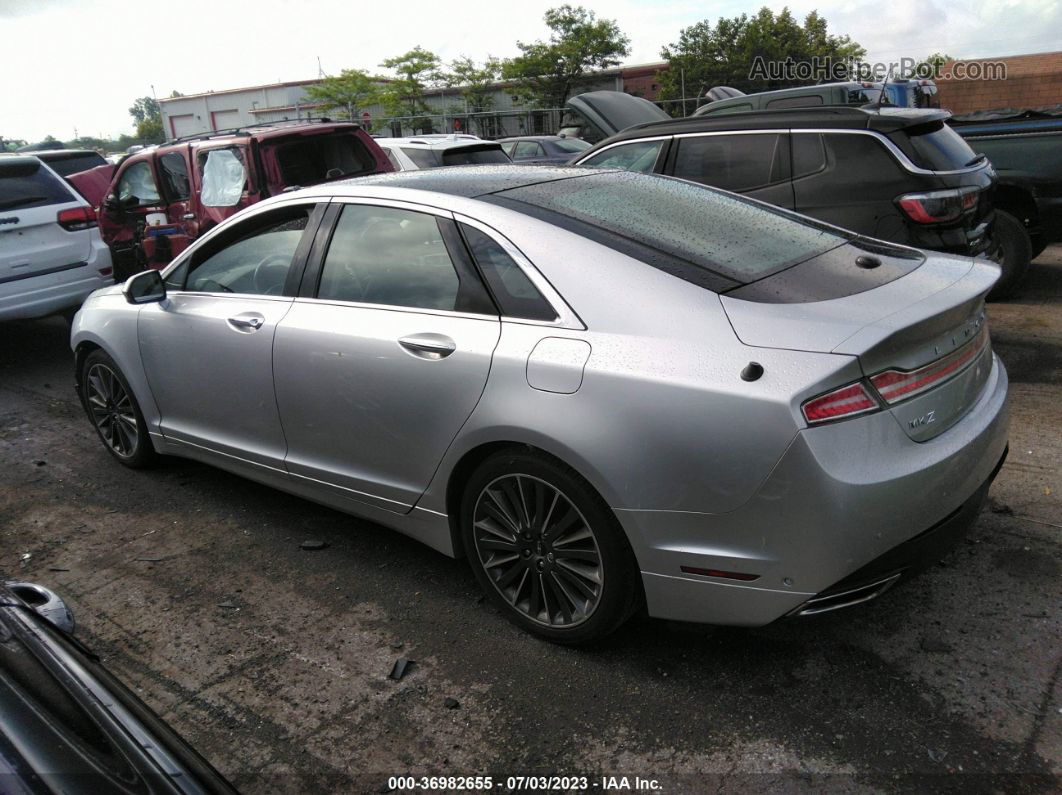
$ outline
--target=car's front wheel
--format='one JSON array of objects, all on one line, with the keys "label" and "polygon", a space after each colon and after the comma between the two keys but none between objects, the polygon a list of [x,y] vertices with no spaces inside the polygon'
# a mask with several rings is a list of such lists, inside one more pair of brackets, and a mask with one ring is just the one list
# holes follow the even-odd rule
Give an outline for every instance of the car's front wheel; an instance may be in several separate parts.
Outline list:
[{"label": "car's front wheel", "polygon": [[621,527],[605,502],[581,476],[561,463],[541,454],[512,450],[496,454],[483,461],[468,481],[462,502],[461,521],[465,550],[475,575],[489,596],[515,624],[549,640],[570,644],[590,642],[611,633],[625,621],[637,607],[641,593],[635,559]]},{"label": "car's front wheel", "polygon": [[141,468],[156,462],[157,455],[148,436],[146,422],[126,379],[112,358],[101,350],[96,350],[86,356],[82,364],[80,380],[83,406],[99,437],[108,451],[123,465],[133,468]]}]

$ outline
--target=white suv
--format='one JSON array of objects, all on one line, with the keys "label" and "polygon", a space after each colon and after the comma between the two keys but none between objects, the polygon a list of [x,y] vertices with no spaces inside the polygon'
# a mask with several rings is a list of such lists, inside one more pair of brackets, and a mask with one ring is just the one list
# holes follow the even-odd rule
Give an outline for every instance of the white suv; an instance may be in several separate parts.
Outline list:
[{"label": "white suv", "polygon": [[428,134],[409,138],[374,138],[375,142],[384,150],[395,169],[401,171],[415,170],[458,165],[504,164],[512,162],[499,143],[482,139],[469,134]]},{"label": "white suv", "polygon": [[114,283],[110,254],[98,231],[96,213],[89,203],[49,167],[35,156],[0,155],[0,321],[40,317],[56,313],[73,313],[92,291]]}]

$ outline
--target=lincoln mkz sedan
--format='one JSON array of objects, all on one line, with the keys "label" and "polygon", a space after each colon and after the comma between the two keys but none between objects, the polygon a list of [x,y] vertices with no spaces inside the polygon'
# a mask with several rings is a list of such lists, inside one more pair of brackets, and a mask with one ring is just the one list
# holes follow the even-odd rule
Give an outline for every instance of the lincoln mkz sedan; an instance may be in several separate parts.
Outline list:
[{"label": "lincoln mkz sedan", "polygon": [[494,166],[380,175],[288,193],[250,207],[196,242],[163,272],[149,271],[91,295],[75,319],[71,336],[81,400],[107,450],[123,465],[142,468],[162,453],[197,459],[396,529],[448,555],[466,556],[483,588],[515,623],[553,641],[577,643],[604,636],[644,605],[651,617],[750,626],[868,601],[939,554],[972,523],[1008,448],[1007,375],[989,343],[983,299],[1000,274],[992,263],[883,243],[724,191],[667,177],[594,169]]}]

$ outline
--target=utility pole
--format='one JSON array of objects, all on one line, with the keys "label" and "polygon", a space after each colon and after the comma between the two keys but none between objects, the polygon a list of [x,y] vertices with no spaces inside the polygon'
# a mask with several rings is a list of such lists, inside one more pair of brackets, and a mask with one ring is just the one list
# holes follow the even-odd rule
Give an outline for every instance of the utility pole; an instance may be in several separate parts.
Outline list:
[{"label": "utility pole", "polygon": [[680,68],[681,93],[683,106],[683,116],[684,118],[687,114],[685,80],[684,67]]}]

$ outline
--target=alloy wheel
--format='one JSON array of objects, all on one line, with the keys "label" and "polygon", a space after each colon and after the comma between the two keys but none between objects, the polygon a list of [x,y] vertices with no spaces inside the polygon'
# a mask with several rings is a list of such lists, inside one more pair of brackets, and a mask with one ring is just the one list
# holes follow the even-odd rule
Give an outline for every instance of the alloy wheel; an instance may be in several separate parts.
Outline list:
[{"label": "alloy wheel", "polygon": [[89,368],[86,377],[86,394],[87,404],[93,421],[101,437],[114,453],[124,458],[132,455],[136,451],[139,439],[139,429],[131,397],[113,370],[104,364],[96,363]]},{"label": "alloy wheel", "polygon": [[571,627],[587,620],[599,603],[604,582],[600,550],[592,528],[569,498],[550,483],[527,474],[509,474],[495,479],[485,486],[478,496],[473,513],[473,536],[479,560],[490,581],[509,605],[531,620],[548,627]]}]

